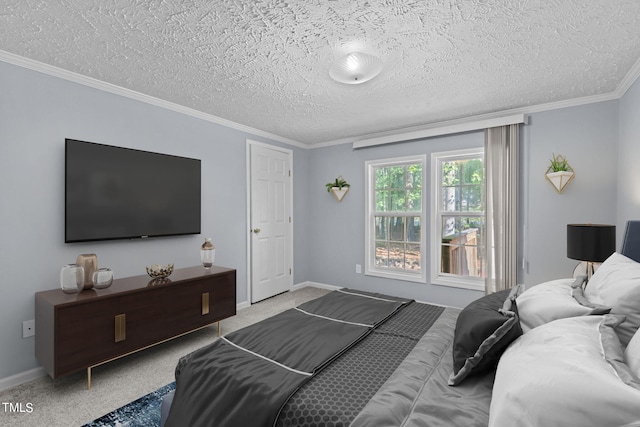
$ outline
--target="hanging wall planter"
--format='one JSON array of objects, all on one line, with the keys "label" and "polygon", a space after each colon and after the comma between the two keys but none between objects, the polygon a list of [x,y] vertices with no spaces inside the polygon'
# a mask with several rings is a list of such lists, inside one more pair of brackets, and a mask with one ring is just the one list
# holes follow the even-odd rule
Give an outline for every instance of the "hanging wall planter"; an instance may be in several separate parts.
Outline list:
[{"label": "hanging wall planter", "polygon": [[338,201],[339,202],[342,200],[349,190],[350,184],[347,183],[342,176],[338,176],[335,181],[325,184],[328,192],[331,192]]},{"label": "hanging wall planter", "polygon": [[545,175],[546,179],[554,186],[558,194],[562,193],[568,184],[574,177],[575,173],[568,163],[566,159],[563,155],[557,155],[553,154],[553,158],[551,159],[551,163]]}]

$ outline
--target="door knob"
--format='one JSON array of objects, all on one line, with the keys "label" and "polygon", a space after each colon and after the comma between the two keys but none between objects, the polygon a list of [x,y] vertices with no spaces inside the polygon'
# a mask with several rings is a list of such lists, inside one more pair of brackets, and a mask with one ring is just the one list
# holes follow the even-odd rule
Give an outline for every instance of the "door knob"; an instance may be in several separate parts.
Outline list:
[{"label": "door knob", "polygon": [[256,234],[260,233],[261,229],[259,228],[254,228],[252,231]]}]

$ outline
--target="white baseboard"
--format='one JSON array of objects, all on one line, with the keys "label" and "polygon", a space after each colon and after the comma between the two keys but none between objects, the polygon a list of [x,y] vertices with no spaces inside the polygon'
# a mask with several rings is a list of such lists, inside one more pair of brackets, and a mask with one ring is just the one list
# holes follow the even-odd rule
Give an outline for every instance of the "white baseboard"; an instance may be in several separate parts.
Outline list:
[{"label": "white baseboard", "polygon": [[293,291],[307,287],[314,287],[323,289],[332,290],[342,289],[342,287],[338,286],[325,284],[317,282],[305,281],[294,285],[291,290]]},{"label": "white baseboard", "polygon": [[251,304],[247,301],[243,301],[245,302],[238,303],[236,307],[236,309],[237,311],[250,307]]},{"label": "white baseboard", "polygon": [[2,379],[0,379],[0,391],[3,391],[30,381],[43,377],[47,375],[47,374],[43,367],[33,368],[33,369],[16,374]]},{"label": "white baseboard", "polygon": [[[330,290],[335,290],[340,289],[343,287],[314,282],[306,281],[298,284],[294,284],[290,290],[291,291],[295,291],[307,287],[313,287]],[[237,304],[237,310],[245,309],[252,305],[247,301],[245,301]]]}]

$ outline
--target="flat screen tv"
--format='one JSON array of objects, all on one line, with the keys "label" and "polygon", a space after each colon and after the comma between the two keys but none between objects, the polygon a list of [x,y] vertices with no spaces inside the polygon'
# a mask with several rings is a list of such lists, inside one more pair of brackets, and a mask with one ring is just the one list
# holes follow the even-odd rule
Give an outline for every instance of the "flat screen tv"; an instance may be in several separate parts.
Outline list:
[{"label": "flat screen tv", "polygon": [[69,139],[65,139],[65,243],[106,240],[144,238],[151,237],[196,234],[201,233],[201,160]]}]

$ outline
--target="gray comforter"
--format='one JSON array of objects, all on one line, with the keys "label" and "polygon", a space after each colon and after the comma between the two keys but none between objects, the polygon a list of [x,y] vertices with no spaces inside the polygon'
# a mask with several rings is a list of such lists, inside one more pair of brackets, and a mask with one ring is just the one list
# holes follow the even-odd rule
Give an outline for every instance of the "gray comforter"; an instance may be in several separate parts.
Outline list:
[{"label": "gray comforter", "polygon": [[460,310],[447,308],[385,384],[368,403],[352,423],[351,427],[404,426],[455,427],[487,427],[492,389],[495,372],[467,378],[462,384],[455,387],[448,386],[448,379],[453,369],[452,346],[456,320]]},{"label": "gray comforter", "polygon": [[397,311],[408,304],[409,300],[346,290],[336,291],[233,333],[183,358],[176,367],[176,391],[165,426],[272,426],[280,409],[291,394],[327,364],[360,340]]},{"label": "gray comforter", "polygon": [[[270,426],[274,423],[279,427],[301,425],[318,427],[405,426],[487,427],[494,373],[467,378],[462,385],[453,388],[447,384],[452,370],[452,346],[456,320],[460,310],[416,303],[405,304],[402,310],[392,309],[381,315],[374,314],[374,310],[366,310],[373,327],[353,333],[354,343],[348,344],[323,330],[309,333],[298,331],[301,319],[286,312],[272,320],[268,319],[248,328],[250,332],[238,338],[231,333],[227,338],[249,346],[253,340],[258,340],[257,348],[268,349],[273,342],[285,349],[284,355],[291,355],[290,342],[302,336],[303,360],[319,351],[323,354],[319,359],[311,357],[307,366],[316,365],[311,376],[302,378],[298,375],[285,376],[276,381],[263,366],[254,366],[243,350],[233,351],[228,344],[221,352],[227,355],[212,362],[207,353],[220,351],[215,343],[183,358],[176,369],[179,390],[184,392],[178,405],[171,405],[173,425],[190,426],[206,425],[217,426],[229,425]],[[332,317],[356,319],[339,294],[330,294],[300,308]],[[269,339],[265,334],[264,323],[268,330],[279,329],[278,324],[296,325]],[[327,342],[315,338],[334,340],[338,351],[325,349]],[[238,392],[232,389],[239,380],[241,387]],[[251,375],[261,371],[264,377],[255,378]],[[256,398],[255,389],[261,390],[262,397]],[[298,364],[287,358],[286,363]],[[238,379],[229,381],[229,375]]]}]

